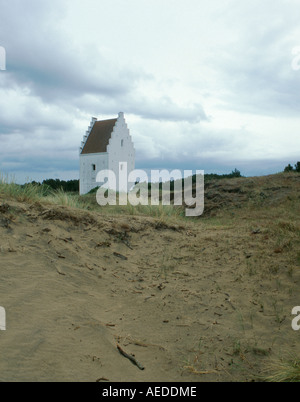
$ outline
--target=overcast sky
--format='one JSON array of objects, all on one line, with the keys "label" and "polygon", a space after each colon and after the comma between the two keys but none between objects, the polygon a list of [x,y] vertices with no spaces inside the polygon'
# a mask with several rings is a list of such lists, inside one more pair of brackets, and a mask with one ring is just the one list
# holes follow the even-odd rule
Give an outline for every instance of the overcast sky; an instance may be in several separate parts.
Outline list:
[{"label": "overcast sky", "polygon": [[14,175],[17,181],[57,178],[68,180],[79,177],[79,146],[92,116],[102,119],[115,118],[120,111],[124,112],[136,150],[136,167],[140,169],[202,169],[207,173],[230,173],[235,167],[245,175],[262,175],[281,171],[288,163],[295,164],[300,158],[300,0],[62,0],[0,0],[0,46],[6,50],[6,70],[0,71],[0,174]]}]

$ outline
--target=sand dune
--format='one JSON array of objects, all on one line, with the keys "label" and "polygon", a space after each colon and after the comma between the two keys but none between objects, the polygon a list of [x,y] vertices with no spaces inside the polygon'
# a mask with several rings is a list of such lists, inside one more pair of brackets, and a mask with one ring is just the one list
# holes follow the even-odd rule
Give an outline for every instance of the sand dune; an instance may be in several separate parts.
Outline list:
[{"label": "sand dune", "polygon": [[[247,381],[259,379],[270,358],[279,357],[287,352],[300,357],[299,333],[291,329],[291,309],[300,304],[299,291],[300,276],[297,245],[299,240],[299,214],[283,217],[257,212],[250,217],[247,211],[239,210],[233,215],[193,221],[184,220],[170,223],[148,217],[132,216],[108,216],[65,207],[35,203],[23,203],[1,199],[0,204],[0,305],[6,309],[6,331],[0,331],[1,356],[0,363],[0,381]],[[144,366],[144,371],[118,352],[117,344]]]}]

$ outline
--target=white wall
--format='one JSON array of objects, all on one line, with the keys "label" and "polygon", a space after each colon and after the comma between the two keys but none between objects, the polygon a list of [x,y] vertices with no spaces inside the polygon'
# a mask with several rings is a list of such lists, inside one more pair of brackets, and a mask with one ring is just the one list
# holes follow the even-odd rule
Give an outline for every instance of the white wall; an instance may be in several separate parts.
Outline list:
[{"label": "white wall", "polygon": [[[135,152],[134,147],[131,136],[122,112],[120,112],[116,123],[114,127],[113,132],[108,144],[107,150],[109,154],[108,167],[111,170],[115,171],[117,186],[117,190],[122,191],[126,191],[122,186],[120,189],[118,185],[119,181],[119,162],[127,162],[127,176],[130,171],[134,170],[135,164]],[[130,183],[128,189],[135,183]]]},{"label": "white wall", "polygon": [[[97,153],[93,154],[80,154],[80,187],[79,194],[85,194],[89,192],[89,191],[97,186],[101,185],[101,183],[96,183],[96,176],[98,171],[108,168],[108,153]],[[95,165],[95,170],[93,170],[93,165]]]}]

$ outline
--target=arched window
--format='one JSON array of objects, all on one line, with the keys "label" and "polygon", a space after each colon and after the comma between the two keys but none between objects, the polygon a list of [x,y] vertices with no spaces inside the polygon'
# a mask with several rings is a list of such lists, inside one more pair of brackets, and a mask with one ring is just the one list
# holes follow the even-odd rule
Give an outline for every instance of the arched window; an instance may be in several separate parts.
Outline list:
[{"label": "arched window", "polygon": [[121,146],[122,148],[124,144],[124,140],[122,138],[121,142]]}]

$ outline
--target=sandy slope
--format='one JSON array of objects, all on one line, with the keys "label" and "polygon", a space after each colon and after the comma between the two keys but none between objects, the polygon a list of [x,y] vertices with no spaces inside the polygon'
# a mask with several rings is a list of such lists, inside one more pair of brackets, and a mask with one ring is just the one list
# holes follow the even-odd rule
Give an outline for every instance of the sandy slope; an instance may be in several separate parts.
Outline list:
[{"label": "sandy slope", "polygon": [[[267,360],[287,352],[300,357],[299,333],[291,329],[291,308],[300,304],[299,287],[300,275],[294,249],[276,250],[278,237],[270,228],[271,221],[256,218],[252,220],[241,217],[220,221],[203,220],[167,225],[151,218],[127,216],[113,217],[62,207],[20,203],[2,200],[0,204],[0,303],[7,311],[7,331],[0,331],[0,380],[5,381],[213,381],[249,381],[261,374]],[[118,352],[117,344],[139,361],[146,369],[141,370]]]}]

